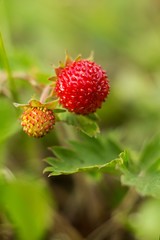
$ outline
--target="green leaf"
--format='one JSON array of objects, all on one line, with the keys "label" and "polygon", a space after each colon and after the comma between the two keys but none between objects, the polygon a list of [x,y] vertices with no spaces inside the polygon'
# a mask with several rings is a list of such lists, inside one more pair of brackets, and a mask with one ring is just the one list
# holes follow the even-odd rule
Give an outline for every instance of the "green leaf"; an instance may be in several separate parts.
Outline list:
[{"label": "green leaf", "polygon": [[157,161],[157,159],[160,159],[160,136],[155,137],[152,141],[151,139],[151,142],[147,143],[142,152],[140,159],[140,165],[142,170],[147,169],[148,169],[153,166],[154,161]]},{"label": "green leaf", "polygon": [[0,106],[1,104],[0,111],[0,143],[10,136],[14,134],[17,130],[18,131],[20,125],[18,123],[18,118],[15,110],[11,102],[7,99],[3,97],[0,97]]},{"label": "green leaf", "polygon": [[5,208],[9,217],[17,232],[18,239],[25,240],[37,240],[41,239],[50,222],[50,215],[51,217],[49,202],[48,193],[44,187],[44,184],[40,181],[35,182],[23,180],[15,180],[10,182],[6,188],[4,192],[3,201],[4,199]]},{"label": "green leaf", "polygon": [[93,113],[86,116],[86,117],[94,121],[99,121],[100,120],[98,115],[95,113]]},{"label": "green leaf", "polygon": [[66,112],[66,110],[61,108],[57,108],[52,111],[55,113],[62,113]]},{"label": "green leaf", "polygon": [[9,62],[6,51],[4,44],[4,43],[1,32],[0,33],[0,63],[1,61],[4,68],[5,68],[8,76],[8,84],[11,96],[13,100],[17,100],[17,94],[15,84],[15,82],[12,76],[12,73]]},{"label": "green leaf", "polygon": [[138,192],[142,195],[150,195],[157,198],[160,198],[160,136],[158,136],[145,146],[145,147],[142,153],[138,162],[136,163],[128,152],[123,152],[120,156],[120,157],[123,162],[123,164],[119,166],[119,168],[122,172],[123,174],[121,180],[124,185],[132,186],[135,187]]},{"label": "green leaf", "polygon": [[14,180],[14,176],[12,172],[7,168],[0,168],[0,197],[1,195],[0,202],[0,209],[3,209],[5,204],[4,203],[4,191],[5,191],[8,184],[10,182],[13,180]]},{"label": "green leaf", "polygon": [[58,103],[58,100],[50,101],[52,102],[41,103],[40,101],[33,99],[29,101],[28,104],[22,104],[14,102],[13,105],[18,108],[31,107],[43,107],[43,108],[45,107],[52,110],[54,109],[55,110],[59,110],[56,112],[65,112],[65,109],[55,109]]},{"label": "green leaf", "polygon": [[158,236],[160,236],[159,224],[160,214],[160,201],[156,199],[148,199],[142,203],[139,207],[136,213],[132,214],[130,218],[130,223],[134,231],[137,238],[135,239],[141,239],[150,240],[159,239]]},{"label": "green leaf", "polygon": [[16,108],[23,107],[21,108],[29,106],[28,104],[19,104],[21,103],[14,102],[13,104]]},{"label": "green leaf", "polygon": [[51,157],[44,159],[50,166],[45,169],[44,172],[50,172],[49,176],[55,175],[68,174],[85,171],[92,171],[94,170],[104,172],[116,172],[116,165],[121,163],[121,159],[117,159],[117,158],[121,151],[121,149],[114,141],[110,139],[100,138],[91,138],[86,136],[83,140],[83,142],[78,142],[74,141],[70,142],[71,147],[67,148],[56,146],[51,148],[51,150],[56,157]]},{"label": "green leaf", "polygon": [[77,115],[73,113],[65,112],[66,113],[58,114],[59,120],[65,122],[70,125],[74,126],[81,131],[87,135],[91,137],[95,136],[100,132],[99,127],[95,120],[96,116],[95,118],[96,115],[91,115],[87,116]]}]

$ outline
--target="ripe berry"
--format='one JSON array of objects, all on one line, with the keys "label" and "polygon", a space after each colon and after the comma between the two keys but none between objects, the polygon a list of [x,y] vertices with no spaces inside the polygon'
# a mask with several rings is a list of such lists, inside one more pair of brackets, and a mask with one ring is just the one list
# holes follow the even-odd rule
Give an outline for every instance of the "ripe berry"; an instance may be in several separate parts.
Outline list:
[{"label": "ripe berry", "polygon": [[26,109],[21,116],[21,124],[25,133],[26,133],[30,136],[37,138],[43,137],[45,135],[49,132],[50,132],[53,127],[55,123],[55,117],[52,110],[48,109],[44,107],[32,107],[28,106],[30,107],[26,107]]},{"label": "ripe berry", "polygon": [[63,68],[56,69],[57,76],[57,80],[55,90],[59,98],[60,104],[71,112],[78,114],[86,115],[94,112],[99,109],[109,93],[110,88],[108,79],[105,71],[98,65],[94,62],[87,60],[78,60],[72,62],[68,64]]}]

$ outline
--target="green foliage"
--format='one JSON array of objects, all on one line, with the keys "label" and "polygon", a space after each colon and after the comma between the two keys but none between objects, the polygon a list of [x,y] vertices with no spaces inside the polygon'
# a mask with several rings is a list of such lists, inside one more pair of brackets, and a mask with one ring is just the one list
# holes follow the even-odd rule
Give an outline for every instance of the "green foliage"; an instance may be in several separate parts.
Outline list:
[{"label": "green foliage", "polygon": [[26,240],[28,239],[33,240],[37,240],[41,239],[50,223],[52,213],[51,212],[51,207],[48,193],[46,188],[41,180],[36,181],[29,181],[23,177],[19,180],[14,178],[9,180],[9,179],[4,180],[1,176],[0,183],[2,187],[3,185],[3,189],[1,187],[1,191],[3,190],[2,200],[3,206],[4,207],[3,211],[7,213],[8,219],[13,225],[18,236],[16,239]]},{"label": "green foliage", "polygon": [[136,213],[132,214],[130,217],[130,223],[138,239],[143,240],[152,240],[159,239],[160,233],[159,227],[160,211],[160,201],[155,199],[150,199],[148,200],[142,204],[141,204]]},{"label": "green foliage", "polygon": [[62,121],[66,122],[66,123],[75,127],[79,130],[91,137],[95,136],[100,132],[99,127],[96,121],[97,119],[96,115],[94,114],[92,114],[88,116],[77,115],[72,113],[67,112],[58,115],[59,120]]},{"label": "green foliage", "polygon": [[19,130],[20,127],[19,126],[16,112],[13,106],[11,101],[4,97],[0,97],[0,106],[1,104],[0,111],[0,127],[1,131],[0,138],[0,143],[1,143],[6,139],[10,137],[12,135]]},{"label": "green foliage", "polygon": [[121,159],[117,159],[117,157],[122,150],[114,141],[108,138],[93,138],[85,137],[83,141],[77,142],[79,141],[74,141],[70,142],[70,148],[55,146],[50,149],[56,157],[50,157],[44,160],[51,166],[45,169],[44,172],[50,172],[49,176],[65,174],[72,174],[77,172],[88,171],[112,172],[116,172],[116,165],[121,163]]},{"label": "green foliage", "polygon": [[123,152],[120,156],[120,157],[123,161],[123,165],[119,166],[123,174],[121,180],[123,185],[134,186],[138,192],[142,195],[149,195],[153,196],[157,198],[160,198],[160,136],[154,138],[151,142],[147,143],[143,150],[141,155],[138,161],[133,160],[129,152]]},{"label": "green foliage", "polygon": [[[104,239],[124,239],[128,234],[139,240],[154,240],[159,238],[160,234],[159,228],[160,208],[159,200],[149,199],[144,196],[160,197],[160,136],[155,138],[141,149],[139,147],[159,131],[160,113],[159,109],[160,97],[160,54],[159,41],[160,37],[159,16],[160,5],[158,0],[128,1],[124,0],[80,1],[37,0],[33,1],[0,0],[0,28],[3,39],[0,44],[0,157],[4,165],[0,171],[0,239],[13,239],[13,236],[4,236],[11,231],[7,224],[9,221],[15,239],[28,240],[41,240],[48,229],[51,234],[47,239],[83,239],[83,237],[73,237],[73,233],[77,232],[88,239],[87,234],[92,230],[105,234]],[[106,102],[98,112],[100,122],[95,115],[87,116],[77,116],[64,111],[60,108],[54,110],[60,121],[64,121],[66,125],[65,140],[69,142],[69,147],[62,147],[60,136],[64,137],[64,132],[55,127],[54,131],[43,139],[30,139],[22,133],[17,115],[12,103],[11,98],[20,103],[27,103],[30,98],[39,99],[43,88],[49,83],[48,78],[53,75],[52,64],[63,58],[65,48],[75,57],[80,52],[85,58],[92,49],[96,54],[96,61],[104,67],[110,80],[111,92]],[[50,201],[54,203],[54,197],[48,199],[48,192],[45,186],[50,183],[50,193],[55,192],[57,206],[60,214],[65,213],[65,218],[69,221],[63,221],[63,217],[57,220],[59,231],[56,235],[50,225],[50,218],[55,209],[54,204],[50,207]],[[134,187],[139,194],[135,199],[141,194],[141,201],[134,201],[134,197],[126,195],[126,190]],[[99,125],[104,135],[111,133],[117,141],[121,142],[128,151],[124,151],[110,137],[99,136]],[[44,157],[49,166],[44,170],[55,177],[42,179],[43,162],[41,161]],[[86,172],[102,177],[97,182],[94,178],[85,180],[84,186],[81,181]],[[76,132],[76,142],[73,129],[66,126],[71,125],[88,136],[81,139],[77,130]],[[55,176],[71,173],[84,172],[73,176]],[[107,224],[103,223],[105,213],[105,219],[111,216]],[[117,215],[120,222],[116,220],[112,222],[112,217]],[[13,177],[12,172],[20,174],[18,178]],[[121,181],[127,188],[120,185],[120,177],[122,173]],[[100,229],[95,229],[95,225],[100,225]],[[99,235],[94,237],[89,239],[99,239]],[[52,152],[46,151],[49,145]],[[56,134],[57,129],[62,132]],[[32,177],[37,180],[31,181]],[[102,173],[113,173],[111,175]],[[55,157],[50,157],[51,153]],[[77,226],[76,231],[73,226]]]}]

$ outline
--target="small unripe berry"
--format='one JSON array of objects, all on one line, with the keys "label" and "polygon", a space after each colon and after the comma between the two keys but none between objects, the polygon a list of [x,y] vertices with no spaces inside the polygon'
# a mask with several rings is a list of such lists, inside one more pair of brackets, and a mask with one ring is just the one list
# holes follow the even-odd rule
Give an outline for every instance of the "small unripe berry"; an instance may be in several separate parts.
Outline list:
[{"label": "small unripe berry", "polygon": [[33,137],[38,138],[42,137],[48,133],[52,130],[55,123],[55,117],[52,110],[48,109],[45,107],[31,107],[29,106],[25,108],[25,110],[21,116],[21,125],[23,128],[24,132]]}]

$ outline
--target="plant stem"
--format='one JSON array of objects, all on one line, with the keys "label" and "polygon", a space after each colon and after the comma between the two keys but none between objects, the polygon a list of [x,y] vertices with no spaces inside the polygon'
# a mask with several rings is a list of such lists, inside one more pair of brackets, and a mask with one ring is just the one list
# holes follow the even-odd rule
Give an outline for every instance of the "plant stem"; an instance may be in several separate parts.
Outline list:
[{"label": "plant stem", "polygon": [[90,233],[86,239],[87,240],[100,240],[105,239],[110,235],[112,235],[117,231],[121,229],[123,225],[123,221],[131,211],[135,204],[139,198],[139,196],[136,191],[132,188],[130,188],[127,193],[126,195],[120,204],[114,211],[110,219],[105,222],[100,226],[96,228],[93,232]]},{"label": "plant stem", "polygon": [[4,45],[2,35],[0,31],[0,53],[3,64],[4,64],[4,69],[5,67],[8,77],[8,82],[11,95],[11,97],[13,101],[17,101],[17,93],[16,95],[14,80],[12,76],[12,73],[9,63],[6,52]]},{"label": "plant stem", "polygon": [[45,102],[49,95],[50,89],[51,91],[51,87],[52,86],[48,85],[43,89],[41,96],[40,97],[40,102],[43,103]]}]

